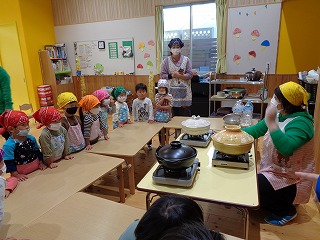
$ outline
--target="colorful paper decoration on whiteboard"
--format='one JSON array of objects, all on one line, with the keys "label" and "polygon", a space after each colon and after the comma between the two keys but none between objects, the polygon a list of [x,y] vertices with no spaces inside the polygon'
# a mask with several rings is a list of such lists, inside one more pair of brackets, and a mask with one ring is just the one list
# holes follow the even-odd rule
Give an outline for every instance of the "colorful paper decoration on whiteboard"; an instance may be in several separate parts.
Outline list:
[{"label": "colorful paper decoration on whiteboard", "polygon": [[143,42],[141,42],[138,44],[138,48],[142,51],[144,51],[145,45]]},{"label": "colorful paper decoration on whiteboard", "polygon": [[149,68],[153,67],[153,62],[152,61],[148,61],[147,64],[147,69],[151,69]]},{"label": "colorful paper decoration on whiteboard", "polygon": [[102,75],[104,70],[104,66],[102,64],[98,63],[94,65],[94,70],[93,68],[95,75]]},{"label": "colorful paper decoration on whiteboard", "polygon": [[233,60],[237,65],[241,63],[240,62],[241,56],[237,55],[234,55]]},{"label": "colorful paper decoration on whiteboard", "polygon": [[261,44],[261,50],[265,50],[266,48],[270,46],[270,42],[268,40],[264,40]]},{"label": "colorful paper decoration on whiteboard", "polygon": [[149,39],[148,44],[150,51],[152,48],[155,44],[156,43],[152,40],[150,40]]},{"label": "colorful paper decoration on whiteboard", "polygon": [[249,51],[248,55],[249,53],[249,59],[257,58],[256,57],[256,52],[254,51]]},{"label": "colorful paper decoration on whiteboard", "polygon": [[251,34],[252,40],[255,41],[260,35],[259,31],[256,29],[252,31]]},{"label": "colorful paper decoration on whiteboard", "polygon": [[237,28],[235,28],[233,32],[233,35],[237,38],[241,37],[240,36],[241,31],[242,33],[241,29]]},{"label": "colorful paper decoration on whiteboard", "polygon": [[109,59],[117,59],[118,57],[118,43],[116,42],[110,42],[108,43]]},{"label": "colorful paper decoration on whiteboard", "polygon": [[132,58],[133,56],[133,42],[131,41],[122,41],[123,48],[121,49],[123,50],[122,55],[124,58]]},{"label": "colorful paper decoration on whiteboard", "polygon": [[151,56],[150,55],[149,53],[144,53],[144,58],[147,59]]},{"label": "colorful paper decoration on whiteboard", "polygon": [[143,65],[142,64],[138,64],[137,67],[138,70],[142,70],[143,69]]}]

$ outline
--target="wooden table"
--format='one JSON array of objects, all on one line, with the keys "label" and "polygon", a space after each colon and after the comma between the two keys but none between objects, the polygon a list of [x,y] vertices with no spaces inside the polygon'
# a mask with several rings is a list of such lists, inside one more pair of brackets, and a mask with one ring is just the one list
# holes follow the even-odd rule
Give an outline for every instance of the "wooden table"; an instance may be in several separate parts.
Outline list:
[{"label": "wooden table", "polygon": [[144,210],[139,209],[128,206],[97,197],[84,193],[76,193],[38,218],[33,221],[17,233],[14,236],[19,239],[24,238],[32,240],[64,240],[68,239],[73,240],[99,240],[104,239],[113,240],[117,240],[125,229],[136,219],[140,219],[145,212]]},{"label": "wooden table", "polygon": [[75,159],[69,160],[63,160],[58,163],[58,167],[54,169],[47,169],[43,171],[36,171],[28,175],[28,180],[20,183],[15,191],[5,201],[5,210],[3,223],[0,226],[0,237],[11,236],[27,224],[36,219],[46,212],[72,195],[88,186],[96,180],[114,168],[118,168],[118,174],[120,174],[120,189],[121,201],[124,202],[124,188],[122,170],[122,164],[125,160],[117,158],[91,154],[89,153],[82,152],[75,154]]},{"label": "wooden table", "polygon": [[147,207],[150,201],[149,197],[150,193],[163,194],[179,194],[190,197],[196,200],[232,205],[241,208],[245,219],[245,232],[247,238],[248,228],[248,215],[247,208],[259,208],[259,203],[255,157],[254,145],[249,153],[253,156],[250,157],[250,168],[247,170],[229,168],[217,167],[212,167],[212,158],[214,150],[212,143],[206,148],[197,148],[198,152],[197,158],[199,159],[201,164],[199,172],[196,177],[192,188],[185,188],[173,186],[158,185],[153,183],[152,178],[152,174],[158,166],[157,163],[140,182],[137,187],[138,190],[148,192],[147,199]]},{"label": "wooden table", "polygon": [[118,128],[112,131],[108,134],[110,138],[109,141],[101,140],[95,144],[90,152],[93,153],[124,158],[129,165],[128,173],[129,179],[130,194],[135,194],[134,164],[134,156],[159,132],[163,129],[163,123],[155,123],[151,124],[143,122],[135,122],[132,124],[127,124],[122,128]]}]

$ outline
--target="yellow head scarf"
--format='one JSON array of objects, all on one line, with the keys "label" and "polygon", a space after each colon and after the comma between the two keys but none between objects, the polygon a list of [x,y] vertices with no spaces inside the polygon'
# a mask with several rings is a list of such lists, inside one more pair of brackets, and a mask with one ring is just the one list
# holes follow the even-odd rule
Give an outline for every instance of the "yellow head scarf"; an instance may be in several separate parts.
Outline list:
[{"label": "yellow head scarf", "polygon": [[308,105],[308,98],[309,96],[307,92],[302,86],[297,83],[290,81],[279,86],[280,90],[285,98],[292,104],[296,106],[307,105]]},{"label": "yellow head scarf", "polygon": [[57,104],[59,109],[61,109],[66,105],[69,103],[73,102],[77,102],[77,98],[76,97],[73,93],[69,92],[64,92],[60,94],[59,94],[57,98]]},{"label": "yellow head scarf", "polygon": [[97,97],[96,97],[92,95],[88,95],[84,96],[79,102],[80,107],[81,106],[83,111],[89,111],[97,105],[101,103],[100,102]]}]

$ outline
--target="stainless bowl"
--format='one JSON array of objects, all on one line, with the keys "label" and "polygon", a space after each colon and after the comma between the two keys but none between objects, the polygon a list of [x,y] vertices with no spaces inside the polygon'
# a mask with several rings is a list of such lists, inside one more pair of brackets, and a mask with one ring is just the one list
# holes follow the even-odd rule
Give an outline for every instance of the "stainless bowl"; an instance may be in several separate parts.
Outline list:
[{"label": "stainless bowl", "polygon": [[241,120],[241,116],[239,114],[231,113],[232,114],[228,114],[223,117],[224,123],[226,125],[240,125]]}]

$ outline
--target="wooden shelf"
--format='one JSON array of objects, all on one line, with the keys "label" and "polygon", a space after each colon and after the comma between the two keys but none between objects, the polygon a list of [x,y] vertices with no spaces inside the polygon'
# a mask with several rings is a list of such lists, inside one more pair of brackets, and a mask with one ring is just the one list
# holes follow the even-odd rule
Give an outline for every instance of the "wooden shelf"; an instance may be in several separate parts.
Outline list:
[{"label": "wooden shelf", "polygon": [[67,74],[73,72],[70,70],[64,70],[66,71],[61,71],[55,72],[56,75],[61,74]]},{"label": "wooden shelf", "polygon": [[262,85],[265,83],[262,81],[240,81],[240,79],[218,79],[210,81],[210,84],[220,84],[218,85],[225,84],[242,84],[247,85],[245,84],[252,85]]}]

